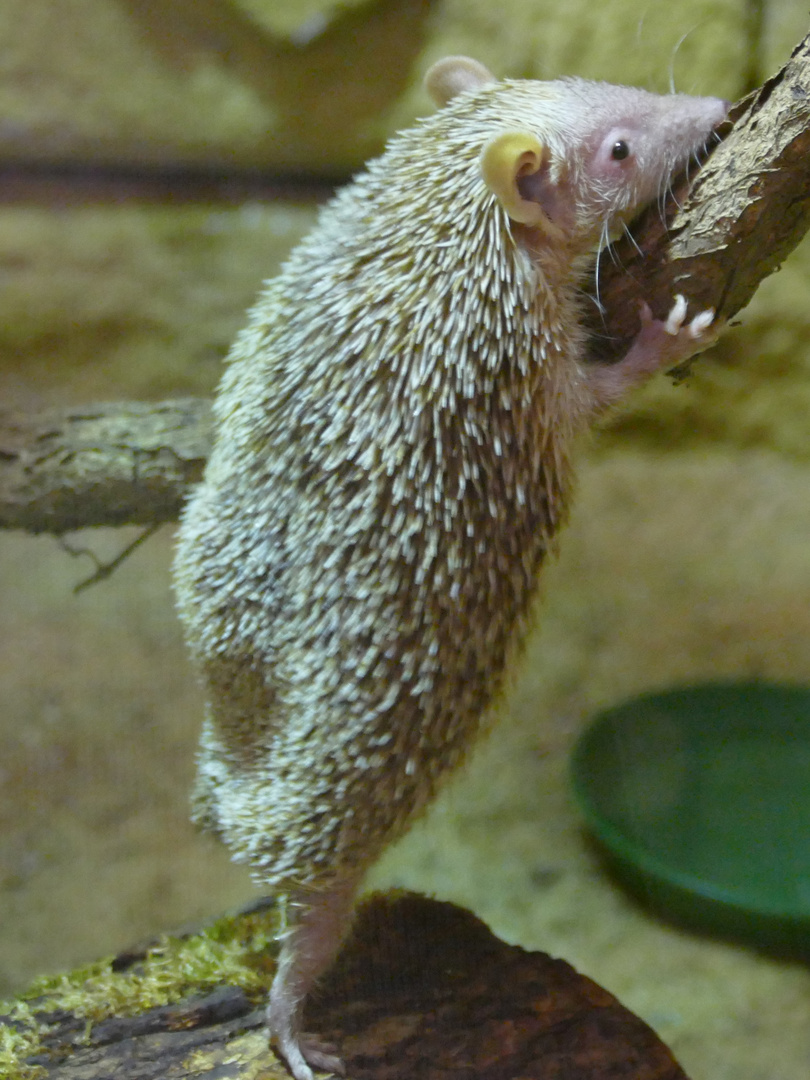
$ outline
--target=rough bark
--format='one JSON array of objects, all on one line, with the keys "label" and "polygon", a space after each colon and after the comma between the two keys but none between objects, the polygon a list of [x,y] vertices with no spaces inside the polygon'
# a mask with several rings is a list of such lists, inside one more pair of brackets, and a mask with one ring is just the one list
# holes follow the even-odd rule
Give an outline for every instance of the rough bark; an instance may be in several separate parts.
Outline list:
[{"label": "rough bark", "polygon": [[[644,299],[658,317],[665,317],[677,292],[687,296],[692,314],[712,306],[722,322],[746,305],[763,278],[774,271],[810,228],[810,36],[802,41],[782,70],[731,110],[734,127],[697,175],[691,190],[685,181],[675,191],[665,216],[656,205],[634,227],[632,241],[626,238],[601,256],[599,306],[592,305],[589,315],[591,360],[609,363],[621,358],[638,329],[639,302]],[[209,409],[204,401],[185,401],[148,406],[131,403],[99,405],[28,417],[0,416],[0,527],[59,533],[88,526],[134,523],[150,525],[176,518],[189,485],[199,479],[209,443]]]},{"label": "rough bark", "polygon": [[210,445],[210,402],[191,398],[151,404],[129,402],[100,404],[28,415],[0,414],[0,527],[59,534],[89,526],[135,524],[153,525],[176,519],[187,487],[200,479]]},{"label": "rough bark", "polygon": [[[408,894],[375,896],[361,907],[352,939],[308,1011],[305,1025],[336,1047],[352,1080],[553,1080],[688,1080],[674,1058],[652,1030],[606,991],[562,961],[501,943],[475,916],[453,905]],[[28,1060],[39,1066],[41,1080],[148,1080],[207,1078],[282,1080],[288,1075],[269,1050],[262,1026],[261,996],[252,999],[238,988],[223,986],[134,1016],[112,1016],[91,1025],[76,1011],[57,1006],[45,996],[35,1003],[43,1031],[41,1046]],[[144,954],[134,951],[116,969],[136,972]],[[270,979],[273,967],[265,959],[262,968]],[[0,1015],[0,1026],[13,1021]]]}]

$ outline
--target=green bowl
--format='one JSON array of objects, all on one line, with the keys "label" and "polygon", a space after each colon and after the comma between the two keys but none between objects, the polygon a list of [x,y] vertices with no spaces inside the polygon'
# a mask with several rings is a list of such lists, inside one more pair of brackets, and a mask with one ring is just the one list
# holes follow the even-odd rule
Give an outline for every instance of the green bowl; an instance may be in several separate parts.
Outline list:
[{"label": "green bowl", "polygon": [[705,685],[645,696],[600,714],[577,742],[572,761],[573,788],[589,825],[619,878],[636,896],[661,913],[689,926],[791,954],[810,955],[810,690],[758,683]]}]

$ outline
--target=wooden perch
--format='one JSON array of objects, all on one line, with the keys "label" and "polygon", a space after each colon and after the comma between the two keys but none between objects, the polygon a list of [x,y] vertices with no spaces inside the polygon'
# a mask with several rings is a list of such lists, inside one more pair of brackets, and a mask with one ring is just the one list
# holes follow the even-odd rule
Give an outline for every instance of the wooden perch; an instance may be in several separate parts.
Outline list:
[{"label": "wooden perch", "polygon": [[[734,127],[698,174],[690,192],[685,182],[676,190],[665,220],[658,206],[651,207],[634,227],[632,240],[626,238],[602,254],[599,273],[601,310],[594,303],[589,314],[590,360],[610,363],[621,358],[639,327],[639,302],[644,299],[658,317],[665,317],[677,292],[686,295],[692,314],[713,306],[720,321],[730,318],[748,302],[762,279],[774,271],[810,228],[810,35],[796,48],[785,68],[731,110]],[[176,518],[189,486],[200,477],[210,438],[208,405],[201,401],[169,402],[151,406],[121,403],[27,417],[0,416],[0,527],[59,533],[90,526],[135,523],[149,525]]]},{"label": "wooden perch", "polygon": [[[308,1010],[306,1022],[336,1046],[351,1080],[493,1080],[515,1076],[526,1080],[627,1080],[688,1080],[674,1058],[652,1030],[607,992],[563,961],[502,943],[476,917],[456,906],[408,894],[375,896],[361,905],[352,938]],[[67,1006],[59,990],[37,997],[27,1027],[39,1029],[39,1043],[29,1040],[24,1061],[39,1067],[39,1080],[135,1080],[213,1080],[217,1078],[283,1080],[289,1077],[267,1046],[261,1003],[273,969],[266,955],[256,954],[243,959],[261,973],[265,984],[247,992],[236,985],[186,986],[182,997],[144,1010],[120,1009],[89,1023],[80,1003]],[[138,980],[150,954],[143,948],[116,960],[95,978],[119,978],[121,985],[106,984],[116,1001],[127,999],[126,980]],[[181,951],[170,960],[181,983],[193,963]],[[0,1014],[0,1024],[22,1033],[20,1019]],[[239,939],[239,919],[256,921],[256,909],[233,920],[234,939]],[[93,976],[82,983],[93,994]]]}]

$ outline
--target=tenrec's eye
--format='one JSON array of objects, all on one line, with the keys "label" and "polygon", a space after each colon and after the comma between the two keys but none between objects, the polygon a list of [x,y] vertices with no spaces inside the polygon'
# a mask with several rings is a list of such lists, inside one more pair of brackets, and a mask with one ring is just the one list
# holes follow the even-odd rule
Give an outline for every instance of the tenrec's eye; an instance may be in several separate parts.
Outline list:
[{"label": "tenrec's eye", "polygon": [[612,145],[611,154],[612,159],[618,161],[626,159],[630,153],[630,149],[628,143],[624,140],[618,140]]}]

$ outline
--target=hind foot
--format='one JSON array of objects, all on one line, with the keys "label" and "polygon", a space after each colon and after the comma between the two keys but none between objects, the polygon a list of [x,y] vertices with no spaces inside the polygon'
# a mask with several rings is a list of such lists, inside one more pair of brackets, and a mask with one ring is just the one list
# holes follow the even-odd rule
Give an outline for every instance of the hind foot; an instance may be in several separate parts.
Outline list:
[{"label": "hind foot", "polygon": [[345,1076],[345,1067],[341,1058],[336,1054],[334,1045],[322,1040],[318,1036],[307,1033],[302,1033],[299,1041],[299,1045],[303,1056],[308,1064],[315,1069],[340,1076]]},{"label": "hind foot", "polygon": [[314,984],[332,963],[350,924],[358,875],[354,875],[319,891],[310,890],[289,898],[286,907],[287,925],[281,933],[281,947],[275,976],[270,991],[266,1017],[271,1042],[286,1063],[295,1080],[314,1080],[312,1068],[342,1075],[344,1070],[340,1058],[315,1036],[306,1036],[301,1032],[304,1004]]},{"label": "hind foot", "polygon": [[295,1080],[315,1080],[313,1070],[339,1076],[345,1076],[345,1068],[341,1059],[334,1051],[334,1047],[320,1040],[317,1036],[306,1033],[295,1034],[291,1031],[283,1032],[276,1031],[271,1034],[271,1040],[278,1054],[285,1063]]},{"label": "hind foot", "polygon": [[335,1052],[335,1047],[322,1040],[316,1035],[299,1031],[299,1026],[303,1001],[288,994],[288,988],[283,980],[277,980],[272,986],[266,1014],[268,1032],[271,1044],[286,1064],[295,1080],[314,1080],[312,1069],[343,1076],[345,1071],[341,1059]]}]

